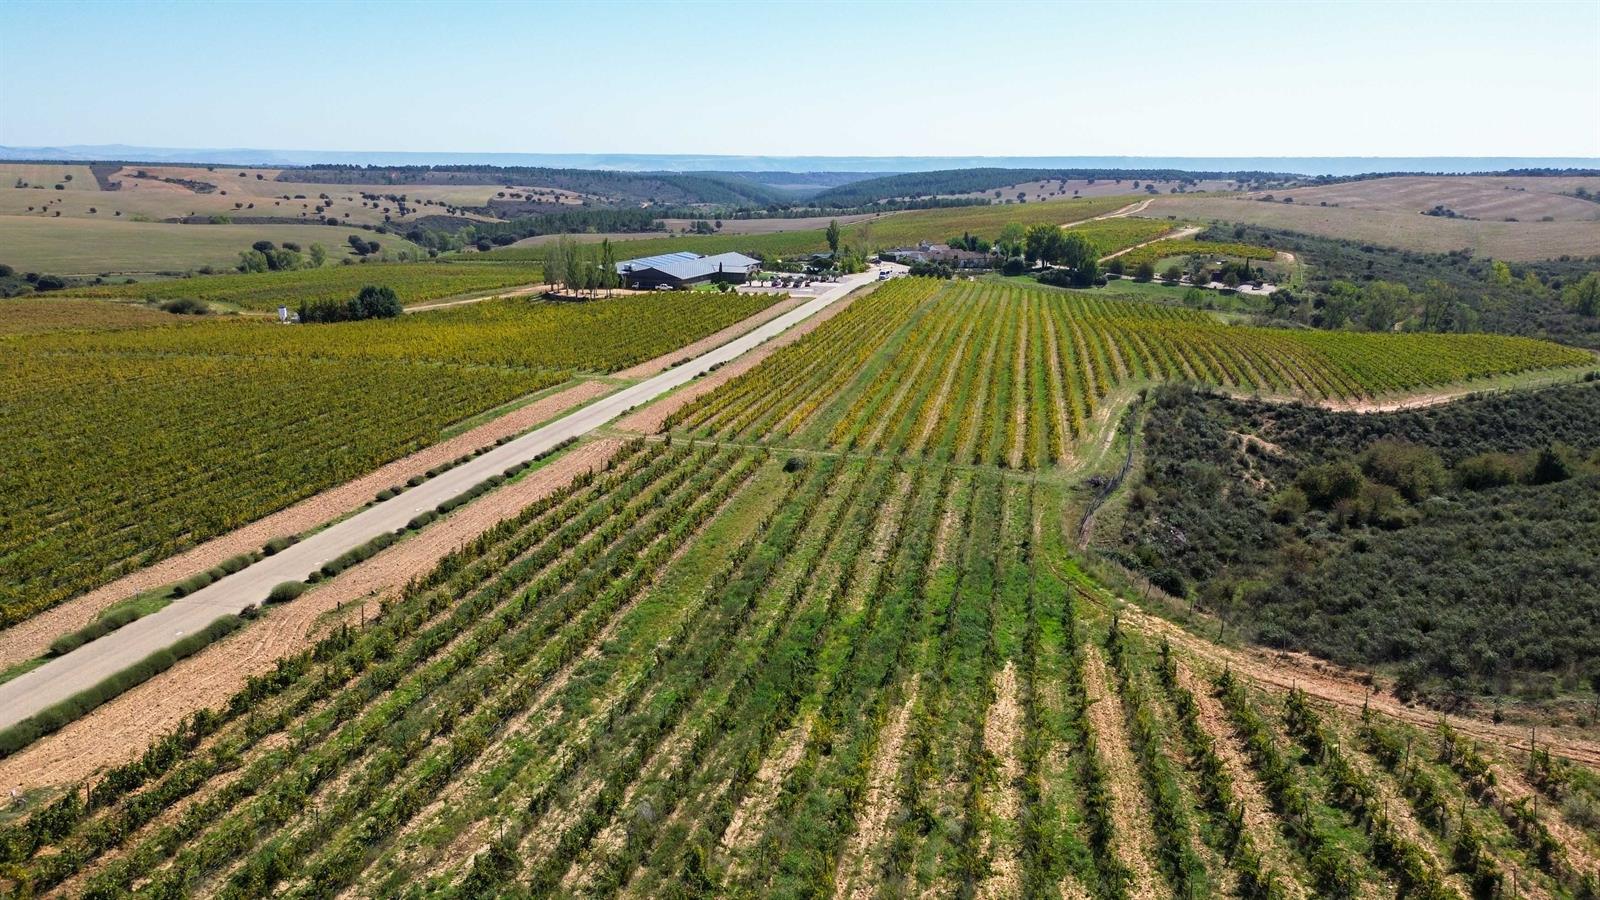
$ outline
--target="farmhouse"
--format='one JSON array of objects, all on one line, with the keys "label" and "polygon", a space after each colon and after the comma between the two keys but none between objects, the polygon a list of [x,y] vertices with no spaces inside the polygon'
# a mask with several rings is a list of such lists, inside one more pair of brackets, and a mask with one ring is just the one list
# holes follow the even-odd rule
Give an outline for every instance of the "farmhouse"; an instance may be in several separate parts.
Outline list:
[{"label": "farmhouse", "polygon": [[721,282],[742,283],[761,265],[759,260],[734,252],[706,256],[684,251],[617,262],[617,271],[630,288],[649,289],[664,285],[674,288],[681,288],[707,282]]},{"label": "farmhouse", "polygon": [[904,263],[925,262],[940,263],[957,268],[989,268],[995,264],[991,254],[950,247],[946,244],[937,244],[924,241],[913,247],[903,247],[887,251],[883,254]]}]

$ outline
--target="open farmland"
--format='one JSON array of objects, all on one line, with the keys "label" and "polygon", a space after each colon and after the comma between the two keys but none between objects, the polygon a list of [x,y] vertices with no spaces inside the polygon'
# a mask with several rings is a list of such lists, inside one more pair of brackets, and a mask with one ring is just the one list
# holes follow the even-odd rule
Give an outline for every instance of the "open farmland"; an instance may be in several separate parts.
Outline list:
[{"label": "open farmland", "polygon": [[1441,206],[1462,216],[1488,221],[1537,222],[1548,216],[1557,221],[1600,221],[1600,203],[1573,196],[1579,188],[1600,196],[1600,177],[1562,176],[1404,176],[1348,181],[1330,185],[1296,188],[1278,193],[1292,195],[1296,203],[1415,213]]},{"label": "open farmland", "polygon": [[157,328],[8,338],[0,355],[0,382],[7,403],[0,412],[0,523],[0,608],[8,625],[127,571],[224,532],[435,441],[453,424],[586,372],[611,372],[670,351],[755,313],[775,300],[768,296],[717,297],[667,294],[574,304],[493,301],[388,320],[296,327],[240,320]]},{"label": "open farmland", "polygon": [[[423,216],[448,214],[488,220],[492,217],[469,213],[462,207],[484,207],[499,194],[526,190],[498,185],[360,185],[278,180],[284,170],[258,168],[148,165],[94,167],[102,173],[98,180],[89,166],[20,165],[0,163],[0,215],[25,215],[128,220],[137,216],[157,221],[226,216],[242,223],[251,219],[296,220],[319,223],[330,217],[352,225],[404,224]],[[63,183],[64,191],[53,191],[53,183]]]},{"label": "open farmland", "polygon": [[0,187],[13,190],[53,191],[56,185],[61,185],[63,191],[99,191],[99,186],[89,165],[66,163],[0,163]]},{"label": "open farmland", "polygon": [[[858,245],[874,250],[914,244],[920,241],[940,242],[967,233],[989,240],[995,239],[1007,224],[1066,224],[1105,215],[1139,201],[1135,196],[1113,196],[1017,204],[1004,204],[895,212],[842,227],[841,245]],[[817,229],[758,234],[724,234],[705,236],[641,236],[619,244],[618,253],[634,257],[686,250],[708,255],[730,251],[754,253],[770,258],[803,255],[828,249],[823,229]],[[544,251],[539,246],[522,246],[492,251],[481,256],[485,260],[542,260]],[[1132,227],[1148,229],[1150,225]]]},{"label": "open farmland", "polygon": [[172,314],[136,305],[57,297],[24,297],[11,299],[0,299],[0,336],[58,331],[107,330],[182,323],[182,319]]},{"label": "open farmland", "polygon": [[[366,628],[340,630],[124,767],[4,832],[0,852],[26,889],[78,895],[319,897],[336,895],[525,896],[845,895],[1122,896],[1462,897],[1512,882],[1547,897],[1577,894],[1590,877],[1589,835],[1534,795],[1566,770],[1550,759],[1531,778],[1449,726],[1430,732],[1376,711],[1361,717],[1303,694],[1259,691],[1229,655],[1123,608],[1074,564],[1061,527],[1071,504],[1062,482],[986,467],[636,439],[603,471],[531,506],[414,583]],[[817,333],[856,328],[841,316]]]},{"label": "open farmland", "polygon": [[350,299],[367,285],[390,286],[405,305],[538,283],[542,276],[538,265],[511,263],[503,265],[465,265],[436,262],[328,266],[283,272],[206,276],[71,290],[72,295],[152,302],[187,298],[255,311],[274,311],[281,304],[293,310],[301,303]]},{"label": "open farmland", "polygon": [[324,225],[192,224],[0,215],[0,252],[4,252],[4,262],[18,270],[68,275],[180,273],[207,266],[230,270],[239,262],[239,254],[258,240],[326,245],[332,258],[338,259],[349,253],[348,238],[352,235],[379,242],[386,251],[422,251],[397,235],[379,235],[360,229]]},{"label": "open farmland", "polygon": [[[722,218],[722,227],[718,230],[718,234],[766,234],[780,232],[823,229],[832,221],[837,221],[843,226],[879,219],[892,214],[872,213],[832,216],[813,216],[801,218]],[[697,219],[662,219],[663,224],[668,230],[678,231],[692,228]],[[611,235],[612,240],[626,239],[619,235]],[[539,241],[535,238],[526,240]]]},{"label": "open farmland", "polygon": [[1544,342],[1502,336],[1332,333],[1228,326],[1200,312],[1141,302],[1071,296],[994,282],[954,283],[908,278],[877,291],[795,346],[676,414],[667,425],[690,435],[911,455],[918,457],[1034,468],[1067,459],[1073,443],[1103,422],[1114,394],[1125,396],[1129,387],[1167,379],[1211,383],[1246,393],[1320,400],[1355,400],[1541,368],[1592,364],[1593,354]]},{"label": "open farmland", "polygon": [[[1041,202],[1067,197],[1124,196],[1142,191],[1145,184],[1155,185],[1163,195],[1179,183],[1172,181],[1125,178],[1117,179],[1055,179],[1027,181],[987,190],[953,193],[940,193],[940,197],[971,198],[987,197],[994,200],[1013,199],[1022,194],[1029,202]],[[1241,186],[1238,182],[1226,180],[1202,179],[1192,185],[1185,185],[1188,191],[1223,191],[1236,190]],[[1136,180],[1140,187],[1133,187]]]},{"label": "open farmland", "polygon": [[1323,206],[1299,202],[1299,191],[1284,192],[1297,200],[1293,203],[1222,197],[1205,198],[1157,197],[1140,215],[1148,217],[1172,217],[1192,221],[1216,221],[1253,224],[1404,249],[1434,253],[1470,250],[1476,255],[1514,261],[1527,261],[1572,256],[1584,257],[1600,255],[1600,221],[1477,221],[1421,215],[1419,211]]}]

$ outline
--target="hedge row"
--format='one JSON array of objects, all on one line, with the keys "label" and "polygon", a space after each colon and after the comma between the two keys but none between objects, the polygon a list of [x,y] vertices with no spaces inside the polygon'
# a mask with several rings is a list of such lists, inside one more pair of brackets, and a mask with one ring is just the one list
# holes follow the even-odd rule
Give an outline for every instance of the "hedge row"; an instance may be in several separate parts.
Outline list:
[{"label": "hedge row", "polygon": [[81,628],[58,637],[49,645],[48,656],[62,656],[93,640],[97,639],[142,617],[145,613],[136,607],[127,606],[115,609],[96,619]]},{"label": "hedge row", "polygon": [[386,532],[358,546],[346,551],[324,565],[306,579],[306,583],[312,584],[337,575],[349,568],[372,557],[398,540],[398,533]]},{"label": "hedge row", "polygon": [[154,652],[140,661],[108,677],[97,684],[0,731],[0,759],[10,756],[39,738],[54,732],[80,718],[107,701],[165,671],[180,661],[241,627],[244,619],[230,614],[217,619],[203,629],[181,639],[169,647]]},{"label": "hedge row", "polygon": [[296,536],[286,536],[272,539],[264,545],[261,550],[240,554],[230,557],[211,569],[195,574],[176,583],[172,588],[171,595],[174,599],[182,598],[214,583],[290,546],[300,539]]},{"label": "hedge row", "polygon": [[[492,444],[483,446],[472,452],[428,469],[425,473],[412,476],[404,483],[393,485],[378,492],[374,498],[373,503],[384,502],[399,495],[409,488],[418,486],[430,479],[459,466],[515,439],[517,435],[508,435],[500,437]],[[551,448],[536,455],[530,460],[519,463],[505,470],[504,475],[509,478],[527,468],[533,463],[544,459],[576,442],[576,437],[565,440]],[[408,524],[408,528],[414,529],[420,525],[415,526]]]}]

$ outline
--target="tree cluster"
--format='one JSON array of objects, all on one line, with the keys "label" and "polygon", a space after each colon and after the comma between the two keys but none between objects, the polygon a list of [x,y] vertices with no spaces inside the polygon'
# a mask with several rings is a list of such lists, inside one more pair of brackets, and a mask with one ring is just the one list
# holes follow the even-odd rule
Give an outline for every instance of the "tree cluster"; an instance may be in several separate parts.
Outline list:
[{"label": "tree cluster", "polygon": [[1091,242],[1081,234],[1045,222],[1028,226],[1023,235],[1023,255],[1030,262],[1039,262],[1069,270],[1069,274],[1054,277],[1048,281],[1042,275],[1040,281],[1050,284],[1064,282],[1070,286],[1085,287],[1094,284],[1099,274],[1097,259],[1098,252]]},{"label": "tree cluster", "polygon": [[[1375,331],[1490,332],[1540,337],[1600,349],[1600,258],[1566,258],[1535,263],[1513,263],[1476,257],[1466,250],[1441,254],[1420,253],[1254,226],[1216,226],[1199,235],[1201,240],[1240,241],[1292,251],[1309,263],[1305,287],[1275,293],[1265,314],[1274,319],[1294,321],[1319,328]],[[1253,280],[1241,271],[1240,281]]]},{"label": "tree cluster", "polygon": [[321,300],[302,302],[298,311],[301,323],[324,323],[354,321],[377,318],[392,318],[403,314],[403,308],[393,289],[387,286],[374,286],[370,285],[362,288],[356,297],[347,301]]},{"label": "tree cluster", "polygon": [[601,291],[609,292],[623,286],[623,276],[617,272],[615,251],[608,239],[597,245],[580,243],[571,237],[564,236],[547,246],[544,258],[545,280],[558,290],[593,297]]}]

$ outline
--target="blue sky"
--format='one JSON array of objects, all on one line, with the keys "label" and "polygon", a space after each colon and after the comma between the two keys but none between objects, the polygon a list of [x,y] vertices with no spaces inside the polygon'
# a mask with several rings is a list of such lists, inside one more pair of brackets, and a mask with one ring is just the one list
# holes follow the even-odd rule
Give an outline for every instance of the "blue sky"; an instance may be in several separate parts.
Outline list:
[{"label": "blue sky", "polygon": [[120,143],[156,146],[360,150],[886,155],[1600,155],[1600,0],[1557,3],[864,3],[429,3],[421,2],[43,3],[0,0],[0,145]]}]

